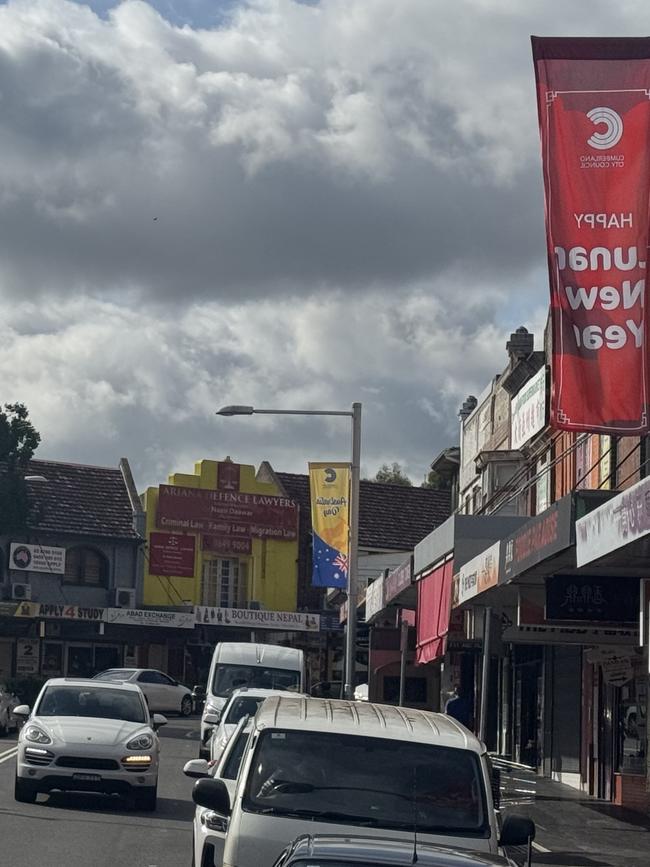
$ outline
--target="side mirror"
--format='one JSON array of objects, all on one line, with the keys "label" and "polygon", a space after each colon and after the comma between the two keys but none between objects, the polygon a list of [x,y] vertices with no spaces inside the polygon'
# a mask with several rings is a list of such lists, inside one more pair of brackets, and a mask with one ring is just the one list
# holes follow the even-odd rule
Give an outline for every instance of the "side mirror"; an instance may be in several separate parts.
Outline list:
[{"label": "side mirror", "polygon": [[201,759],[193,759],[186,763],[183,769],[183,773],[188,777],[195,779],[202,779],[210,777],[208,761]]},{"label": "side mirror", "polygon": [[531,819],[522,816],[510,815],[505,818],[502,826],[500,838],[500,845],[505,846],[521,846],[525,845],[530,841],[534,840],[536,831],[535,824]]},{"label": "side mirror", "polygon": [[154,713],[152,717],[152,727],[154,731],[158,731],[162,727],[167,724],[168,720],[163,714]]},{"label": "side mirror", "polygon": [[27,719],[30,715],[30,707],[27,705],[19,705],[10,712],[15,716],[23,719]]},{"label": "side mirror", "polygon": [[195,804],[206,808],[226,817],[230,816],[231,812],[230,798],[227,788],[222,780],[209,778],[207,779],[198,779],[193,788],[192,797]]}]

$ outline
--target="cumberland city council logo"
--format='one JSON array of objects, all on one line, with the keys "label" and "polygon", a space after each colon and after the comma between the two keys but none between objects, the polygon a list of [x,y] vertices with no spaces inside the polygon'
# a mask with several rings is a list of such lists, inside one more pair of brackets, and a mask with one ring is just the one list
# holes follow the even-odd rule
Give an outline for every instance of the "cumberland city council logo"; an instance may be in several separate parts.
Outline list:
[{"label": "cumberland city council logo", "polygon": [[597,150],[608,150],[614,147],[620,140],[623,134],[623,123],[622,119],[618,113],[612,109],[607,107],[596,107],[588,112],[587,116],[598,129],[588,138],[587,143],[593,148]]}]

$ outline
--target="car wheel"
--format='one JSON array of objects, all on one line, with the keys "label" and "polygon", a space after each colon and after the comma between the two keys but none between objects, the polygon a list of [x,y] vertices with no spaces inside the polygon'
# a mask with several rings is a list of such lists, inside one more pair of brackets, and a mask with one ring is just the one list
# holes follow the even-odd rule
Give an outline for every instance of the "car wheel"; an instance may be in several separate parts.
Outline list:
[{"label": "car wheel", "polygon": [[135,803],[136,809],[144,811],[153,811],[156,809],[157,801],[157,786],[146,787],[136,790],[135,795]]},{"label": "car wheel", "polygon": [[15,781],[14,796],[16,801],[24,803],[35,803],[37,798],[37,791],[33,785],[33,784],[16,776]]},{"label": "car wheel", "polygon": [[190,695],[185,695],[181,701],[180,714],[186,717],[191,716],[193,708],[193,703],[192,699]]}]

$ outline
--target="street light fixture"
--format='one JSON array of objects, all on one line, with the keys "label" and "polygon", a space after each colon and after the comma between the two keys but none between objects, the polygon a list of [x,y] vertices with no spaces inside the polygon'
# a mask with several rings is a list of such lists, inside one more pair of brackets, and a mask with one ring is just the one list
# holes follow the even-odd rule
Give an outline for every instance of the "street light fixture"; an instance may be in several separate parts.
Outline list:
[{"label": "street light fixture", "polygon": [[287,415],[330,416],[344,416],[352,419],[352,446],[350,508],[350,526],[347,601],[348,608],[345,649],[345,680],[344,693],[346,698],[354,699],[356,662],[356,627],[358,584],[358,548],[360,469],[361,429],[361,403],[354,402],[351,411],[304,410],[258,409],[251,406],[237,405],[228,405],[217,411],[217,415],[230,417],[231,416],[261,414]]}]

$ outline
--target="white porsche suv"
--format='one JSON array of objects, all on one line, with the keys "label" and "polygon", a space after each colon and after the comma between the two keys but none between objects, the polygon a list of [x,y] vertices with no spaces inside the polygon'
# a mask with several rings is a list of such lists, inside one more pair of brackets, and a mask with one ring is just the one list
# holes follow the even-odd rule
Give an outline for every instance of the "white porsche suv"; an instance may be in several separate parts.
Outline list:
[{"label": "white porsche suv", "polygon": [[31,714],[28,706],[22,705],[14,709],[14,715],[27,719],[19,735],[15,787],[15,799],[22,802],[34,803],[39,792],[61,791],[87,791],[133,796],[136,808],[153,811],[156,806],[160,743],[156,730],[167,722],[165,717],[155,714],[151,720],[142,691],[133,684],[62,678],[47,680],[40,693]]}]

